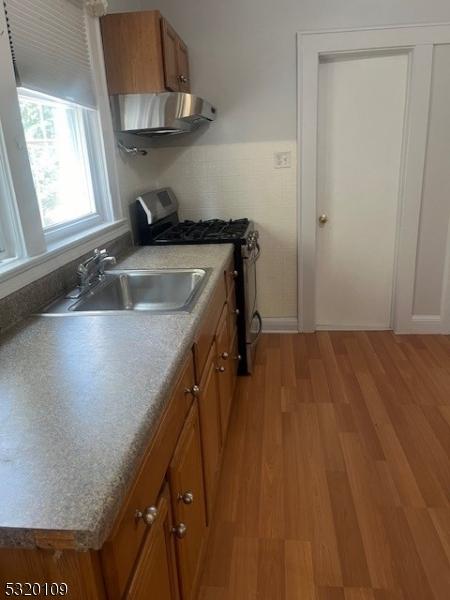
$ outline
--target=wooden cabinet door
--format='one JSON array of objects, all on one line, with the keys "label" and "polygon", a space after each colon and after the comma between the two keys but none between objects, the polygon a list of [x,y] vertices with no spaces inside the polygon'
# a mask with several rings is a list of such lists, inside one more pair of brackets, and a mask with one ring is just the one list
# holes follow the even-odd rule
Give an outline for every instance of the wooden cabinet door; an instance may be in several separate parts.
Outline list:
[{"label": "wooden cabinet door", "polygon": [[227,317],[228,309],[228,305],[226,305],[217,330],[216,339],[217,356],[216,359],[216,370],[218,377],[220,403],[221,425],[222,442],[225,440],[227,431],[232,401],[232,389],[233,379],[232,375],[233,369],[232,350],[229,342],[228,321]]},{"label": "wooden cabinet door", "polygon": [[220,408],[220,403],[215,362],[216,354],[216,346],[213,342],[208,356],[200,383],[199,404],[200,424],[203,458],[204,476],[206,496],[206,503],[208,524],[211,520],[212,512],[217,484],[222,444],[221,439]]},{"label": "wooden cabinet door", "polygon": [[165,79],[165,86],[167,90],[178,91],[180,82],[179,80],[178,59],[178,50],[179,38],[175,31],[163,17],[161,20],[161,31],[163,54],[163,60]]},{"label": "wooden cabinet door", "polygon": [[204,545],[206,538],[206,515],[201,442],[198,409],[195,401],[180,437],[168,473],[170,485],[175,529],[174,533],[181,593],[183,600],[189,600],[194,598],[199,577]]},{"label": "wooden cabinet door", "polygon": [[170,496],[167,484],[160,497],[156,507],[158,512],[155,521],[150,527],[135,570],[132,580],[125,598],[129,600],[148,600],[152,598],[160,600],[179,600],[175,559],[174,538],[172,531],[173,526],[170,509]]},{"label": "wooden cabinet door", "polygon": [[161,42],[161,34],[160,13],[156,11],[144,11],[140,12],[108,14],[100,19],[103,44],[104,58],[108,89],[110,95],[156,92],[164,91],[165,86]]},{"label": "wooden cabinet door", "polygon": [[177,45],[177,62],[179,82],[179,90],[185,92],[189,93],[191,89],[190,82],[189,61],[188,54],[188,50],[186,45],[178,36]]}]

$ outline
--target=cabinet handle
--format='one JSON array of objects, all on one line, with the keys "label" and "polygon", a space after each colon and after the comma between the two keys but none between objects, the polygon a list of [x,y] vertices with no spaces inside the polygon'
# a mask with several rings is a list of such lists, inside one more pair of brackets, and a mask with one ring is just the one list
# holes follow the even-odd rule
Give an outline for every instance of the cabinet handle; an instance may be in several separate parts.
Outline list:
[{"label": "cabinet handle", "polygon": [[242,356],[239,354],[233,357],[233,358],[238,361],[241,361],[242,360]]},{"label": "cabinet handle", "polygon": [[237,270],[233,270],[235,271],[230,272],[230,275],[234,278],[236,279],[237,278],[239,274]]},{"label": "cabinet handle", "polygon": [[222,359],[227,360],[229,358],[229,354],[228,352],[224,352],[220,355]]},{"label": "cabinet handle", "polygon": [[136,509],[135,516],[136,519],[142,519],[147,526],[151,527],[157,519],[158,514],[158,510],[155,506],[151,506],[146,508],[143,512]]},{"label": "cabinet handle", "polygon": [[176,537],[178,539],[182,539],[186,536],[187,532],[187,525],[181,522],[179,524],[172,528],[172,532]]},{"label": "cabinet handle", "polygon": [[220,373],[226,372],[225,371],[225,367],[223,366],[216,366],[216,371]]},{"label": "cabinet handle", "polygon": [[194,496],[192,491],[187,491],[178,495],[178,500],[183,502],[183,503],[187,505],[191,505],[192,504],[194,500]]},{"label": "cabinet handle", "polygon": [[186,394],[190,394],[195,397],[197,397],[200,393],[200,389],[198,385],[195,385],[191,387],[193,388],[186,388],[185,391]]},{"label": "cabinet handle", "polygon": [[232,311],[236,316],[239,316],[240,312],[240,310],[238,309],[236,309]]},{"label": "cabinet handle", "polygon": [[189,80],[188,79],[185,75],[181,74],[178,77],[179,81],[183,83],[188,83]]}]

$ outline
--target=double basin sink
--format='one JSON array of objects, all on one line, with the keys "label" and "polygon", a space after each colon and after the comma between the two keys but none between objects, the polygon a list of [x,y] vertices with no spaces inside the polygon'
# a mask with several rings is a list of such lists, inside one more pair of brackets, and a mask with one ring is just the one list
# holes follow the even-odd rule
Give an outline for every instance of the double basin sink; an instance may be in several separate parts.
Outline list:
[{"label": "double basin sink", "polygon": [[126,312],[149,312],[163,314],[182,312],[191,312],[210,274],[210,269],[169,269],[147,270],[115,269],[110,271],[106,271],[99,282],[92,286],[89,291],[77,298],[67,298],[57,301],[47,308],[44,314],[53,315],[112,314],[122,314]]}]

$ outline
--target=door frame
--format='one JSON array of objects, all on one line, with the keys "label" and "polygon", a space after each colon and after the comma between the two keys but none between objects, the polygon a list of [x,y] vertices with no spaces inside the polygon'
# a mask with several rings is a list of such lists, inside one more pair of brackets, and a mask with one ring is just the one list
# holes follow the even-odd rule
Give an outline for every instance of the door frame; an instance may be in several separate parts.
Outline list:
[{"label": "door frame", "polygon": [[[297,33],[298,69],[298,254],[298,331],[316,331],[315,309],[316,305],[317,195],[318,82],[320,57],[324,55],[339,55],[404,51],[408,56],[408,71],[406,112],[404,128],[398,206],[396,250],[392,299],[392,327],[397,333],[418,332],[423,330],[423,324],[414,319],[413,311],[417,253],[422,195],[428,133],[434,44],[450,44],[450,24],[440,24],[380,28],[303,32]],[[429,322],[428,329],[432,332],[441,332],[443,315],[439,320]],[[447,307],[450,288],[444,282],[442,304]]]}]

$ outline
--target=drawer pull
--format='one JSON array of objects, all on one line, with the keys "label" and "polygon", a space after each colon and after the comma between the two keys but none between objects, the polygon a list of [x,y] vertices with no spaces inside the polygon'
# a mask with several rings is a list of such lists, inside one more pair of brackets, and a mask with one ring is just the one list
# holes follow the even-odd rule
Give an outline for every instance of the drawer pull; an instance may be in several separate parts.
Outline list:
[{"label": "drawer pull", "polygon": [[178,495],[178,500],[183,502],[183,503],[187,505],[191,505],[192,504],[194,500],[194,496],[192,491],[187,491],[183,493]]},{"label": "drawer pull", "polygon": [[182,539],[186,536],[187,532],[187,526],[183,523],[179,523],[178,525],[173,528],[172,527],[172,532],[176,537],[178,539]]},{"label": "drawer pull", "polygon": [[228,352],[224,352],[220,355],[222,359],[227,360],[229,358],[229,354]]},{"label": "drawer pull", "polygon": [[185,391],[186,394],[190,394],[195,397],[197,397],[200,393],[200,389],[198,385],[195,385],[191,387],[193,388],[186,388]]},{"label": "drawer pull", "polygon": [[158,513],[158,509],[154,506],[150,506],[145,509],[144,512],[136,510],[135,514],[135,518],[143,520],[147,526],[151,527],[157,519]]},{"label": "drawer pull", "polygon": [[216,371],[220,373],[226,372],[225,371],[225,367],[223,366],[216,366]]}]

